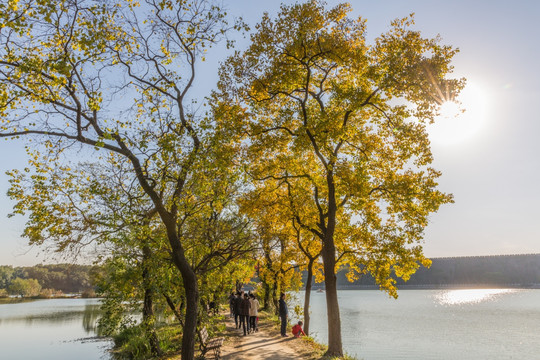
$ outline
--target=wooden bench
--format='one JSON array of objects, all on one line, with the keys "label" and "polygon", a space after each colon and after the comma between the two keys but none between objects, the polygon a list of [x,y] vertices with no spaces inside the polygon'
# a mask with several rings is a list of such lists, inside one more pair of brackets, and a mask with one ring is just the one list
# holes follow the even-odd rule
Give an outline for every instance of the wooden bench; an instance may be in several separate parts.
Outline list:
[{"label": "wooden bench", "polygon": [[219,359],[221,355],[221,348],[223,344],[224,338],[222,337],[208,339],[208,334],[207,329],[208,328],[204,327],[200,330],[199,335],[203,354],[205,354],[212,349],[215,359]]}]

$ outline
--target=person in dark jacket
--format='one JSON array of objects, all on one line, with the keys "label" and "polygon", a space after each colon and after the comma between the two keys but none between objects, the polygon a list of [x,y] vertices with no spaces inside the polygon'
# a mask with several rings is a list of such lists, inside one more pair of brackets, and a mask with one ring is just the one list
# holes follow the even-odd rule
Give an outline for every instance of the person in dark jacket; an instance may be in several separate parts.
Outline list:
[{"label": "person in dark jacket", "polygon": [[234,306],[236,297],[234,292],[232,292],[228,299],[230,308],[230,318],[233,318],[234,316],[235,311],[234,310]]},{"label": "person in dark jacket", "polygon": [[281,320],[281,335],[282,337],[286,337],[288,336],[286,330],[287,326],[288,310],[287,305],[285,301],[286,295],[282,292],[280,297],[279,304],[279,316]]},{"label": "person in dark jacket", "polygon": [[241,301],[240,306],[240,320],[243,328],[244,336],[247,335],[247,328],[249,328],[249,316],[251,305],[250,301],[249,300],[249,295],[246,293]]},{"label": "person in dark jacket", "polygon": [[242,298],[243,292],[237,292],[234,301],[234,316],[235,320],[236,328],[240,328],[241,324],[240,307],[242,300]]}]

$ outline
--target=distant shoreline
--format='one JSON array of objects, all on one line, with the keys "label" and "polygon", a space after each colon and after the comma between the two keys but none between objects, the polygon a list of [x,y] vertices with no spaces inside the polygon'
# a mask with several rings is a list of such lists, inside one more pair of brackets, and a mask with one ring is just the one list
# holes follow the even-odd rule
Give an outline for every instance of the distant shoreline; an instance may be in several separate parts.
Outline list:
[{"label": "distant shoreline", "polygon": [[[397,286],[398,291],[401,290],[448,290],[471,289],[540,289],[540,284],[440,284],[431,284],[427,285],[401,285]],[[339,291],[344,290],[380,290],[379,286],[375,285],[342,285],[337,287]],[[313,287],[310,292],[317,292],[319,289],[324,291],[324,287]],[[299,290],[305,291],[305,287]]]},{"label": "distant shoreline", "polygon": [[47,297],[42,297],[38,296],[34,297],[10,297],[0,298],[0,305],[5,304],[12,304],[28,302],[40,300],[66,299],[92,299],[101,298],[99,297],[83,297],[79,295],[65,295],[67,296]]}]

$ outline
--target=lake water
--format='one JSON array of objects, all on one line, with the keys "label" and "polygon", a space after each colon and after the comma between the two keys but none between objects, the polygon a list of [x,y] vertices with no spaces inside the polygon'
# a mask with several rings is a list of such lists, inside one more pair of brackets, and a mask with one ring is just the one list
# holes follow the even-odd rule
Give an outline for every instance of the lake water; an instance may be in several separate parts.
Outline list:
[{"label": "lake water", "polygon": [[[383,292],[367,290],[357,291],[351,290],[339,292],[344,350],[359,359],[372,360],[414,359],[419,360],[515,359],[524,360],[540,359],[540,290],[498,289],[494,290],[401,290],[399,300],[390,299]],[[98,315],[99,299],[54,299],[15,304],[0,305],[0,360],[61,360],[68,359],[87,360],[110,359],[107,350],[113,345],[109,342],[95,338],[95,328]],[[311,333],[321,342],[327,341],[325,293],[312,293],[312,316]],[[298,299],[304,299],[301,292]]]},{"label": "lake water", "polygon": [[[472,289],[470,290],[400,290],[398,300],[390,299],[386,294],[379,291],[365,290],[357,291],[351,290],[338,292],[342,324],[342,335],[344,351],[363,360],[390,359],[463,360],[470,359],[540,359],[540,290],[502,289]],[[327,323],[325,293],[312,293],[312,299],[310,331],[317,341],[327,343]],[[300,293],[298,298],[303,300],[304,293]]]},{"label": "lake water", "polygon": [[109,341],[96,338],[95,328],[99,313],[99,299],[52,299],[13,304],[0,304],[0,358],[7,360],[60,360],[69,359],[86,360],[109,359],[107,351],[112,345]]}]

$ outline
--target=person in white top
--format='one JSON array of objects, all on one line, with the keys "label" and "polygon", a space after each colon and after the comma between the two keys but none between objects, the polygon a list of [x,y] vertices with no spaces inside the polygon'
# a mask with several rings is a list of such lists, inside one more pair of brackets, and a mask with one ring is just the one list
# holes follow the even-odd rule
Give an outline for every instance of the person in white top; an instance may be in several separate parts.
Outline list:
[{"label": "person in white top", "polygon": [[258,313],[259,303],[257,299],[254,294],[250,294],[250,301],[251,305],[250,310],[250,317],[249,328],[250,332],[253,332],[258,331]]}]

